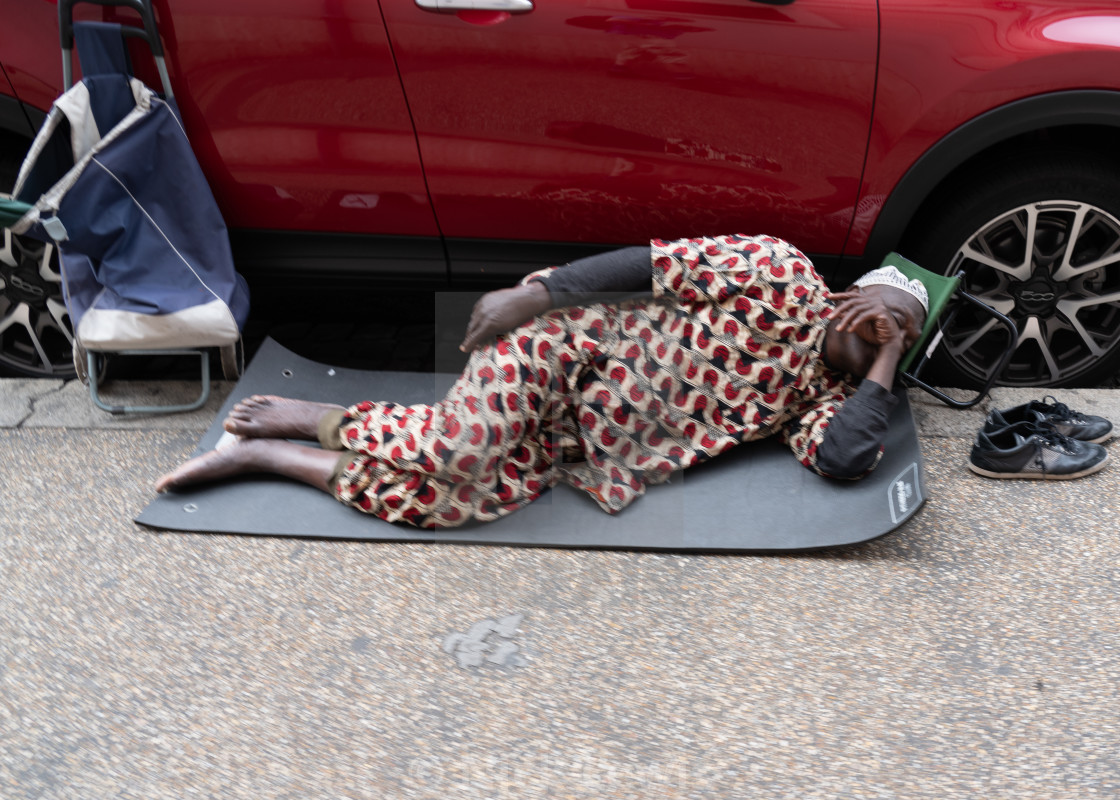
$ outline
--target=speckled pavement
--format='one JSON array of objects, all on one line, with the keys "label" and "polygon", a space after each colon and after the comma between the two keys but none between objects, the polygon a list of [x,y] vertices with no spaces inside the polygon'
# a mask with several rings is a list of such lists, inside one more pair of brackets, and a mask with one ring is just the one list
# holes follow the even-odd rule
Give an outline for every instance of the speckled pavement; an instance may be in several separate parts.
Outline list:
[{"label": "speckled pavement", "polygon": [[[926,462],[929,503],[909,524],[879,541],[835,552],[797,556],[702,556],[282,539],[152,533],[129,521],[148,502],[152,480],[191,451],[214,411],[164,418],[118,419],[95,411],[74,383],[0,380],[0,437],[5,474],[0,486],[0,799],[121,798],[443,799],[849,798],[1071,800],[1120,797],[1120,466],[1072,483],[993,481],[971,475],[963,464],[985,408],[957,413],[912,396]],[[1120,421],[1120,392],[1060,392],[1060,400]],[[1000,408],[1037,394],[997,390],[993,403]]]}]

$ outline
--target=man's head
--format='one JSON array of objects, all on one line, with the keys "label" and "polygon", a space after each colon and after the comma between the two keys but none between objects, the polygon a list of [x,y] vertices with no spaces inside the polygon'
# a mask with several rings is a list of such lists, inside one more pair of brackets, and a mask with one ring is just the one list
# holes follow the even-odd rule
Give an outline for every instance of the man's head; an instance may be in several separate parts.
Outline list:
[{"label": "man's head", "polygon": [[[928,312],[928,294],[920,281],[908,279],[894,267],[886,267],[869,272],[856,281],[847,291],[875,297],[897,325],[903,336],[903,352],[907,351],[919,338]],[[875,359],[879,348],[869,340],[869,333],[856,330],[837,331],[830,328],[826,345],[826,357],[833,366],[860,377],[866,375]]]}]

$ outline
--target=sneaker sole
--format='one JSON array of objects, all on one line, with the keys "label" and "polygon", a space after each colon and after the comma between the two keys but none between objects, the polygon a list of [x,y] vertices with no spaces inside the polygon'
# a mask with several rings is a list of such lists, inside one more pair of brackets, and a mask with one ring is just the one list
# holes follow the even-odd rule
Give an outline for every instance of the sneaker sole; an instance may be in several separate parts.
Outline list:
[{"label": "sneaker sole", "polygon": [[1068,480],[1075,479],[1093,474],[1103,469],[1108,463],[1110,459],[1110,454],[1106,453],[1104,459],[1092,466],[1078,472],[1065,474],[1047,473],[1024,473],[1020,472],[1008,473],[1003,473],[987,470],[968,462],[968,466],[971,471],[983,476],[996,479],[1024,479],[1047,480]]}]

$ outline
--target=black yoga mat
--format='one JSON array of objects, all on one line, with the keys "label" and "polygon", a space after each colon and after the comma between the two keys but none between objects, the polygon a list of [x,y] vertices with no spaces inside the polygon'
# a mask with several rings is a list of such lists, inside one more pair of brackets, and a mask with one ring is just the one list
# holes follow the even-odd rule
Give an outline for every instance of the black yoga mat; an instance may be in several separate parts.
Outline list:
[{"label": "black yoga mat", "polygon": [[[498,521],[433,532],[387,523],[341,504],[323,492],[278,478],[255,476],[158,495],[135,521],[152,528],[183,531],[368,540],[433,541],[498,545],[726,552],[803,550],[859,543],[888,534],[914,514],[925,500],[921,455],[912,414],[904,392],[900,392],[882,462],[870,476],[854,482],[823,479],[798,464],[784,444],[771,440],[745,444],[702,465],[679,474],[668,484],[652,487],[631,506],[615,516],[604,513],[590,498],[567,486],[557,486],[528,507]],[[431,402],[441,397],[455,376],[399,372],[372,372],[335,368],[301,358],[270,339],[263,344],[196,451],[196,455],[214,448],[223,434],[220,424],[235,401],[252,394],[272,394],[344,405],[367,399],[408,403]]]}]

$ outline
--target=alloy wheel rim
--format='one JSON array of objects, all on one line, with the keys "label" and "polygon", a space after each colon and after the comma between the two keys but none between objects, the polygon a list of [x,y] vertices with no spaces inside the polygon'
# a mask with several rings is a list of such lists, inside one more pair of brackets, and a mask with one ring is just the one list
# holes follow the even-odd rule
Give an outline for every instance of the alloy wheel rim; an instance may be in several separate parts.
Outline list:
[{"label": "alloy wheel rim", "polygon": [[[1074,201],[1047,201],[1020,206],[996,217],[970,235],[951,260],[945,274],[965,272],[964,285],[968,292],[1015,321],[1020,333],[1016,349],[998,383],[1009,386],[1036,386],[1075,383],[1120,343],[1120,220],[1095,205]],[[944,347],[957,366],[975,380],[982,380],[997,360],[1008,339],[995,322],[965,309],[951,328],[945,331]]]},{"label": "alloy wheel rim", "polygon": [[0,366],[12,368],[24,374],[46,377],[68,377],[73,375],[71,324],[63,297],[62,280],[55,246],[12,234],[10,230],[4,229],[0,255]]}]

